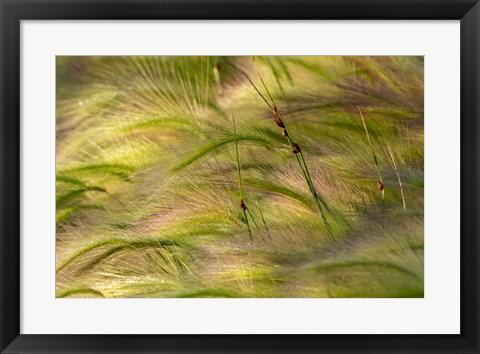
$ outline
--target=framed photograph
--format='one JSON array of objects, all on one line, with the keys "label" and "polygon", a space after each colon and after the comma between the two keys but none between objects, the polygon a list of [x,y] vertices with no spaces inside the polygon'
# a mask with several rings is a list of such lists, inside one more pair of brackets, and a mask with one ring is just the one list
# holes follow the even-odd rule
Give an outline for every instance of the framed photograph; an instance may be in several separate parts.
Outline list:
[{"label": "framed photograph", "polygon": [[480,6],[476,0],[364,1],[128,1],[39,1],[1,0],[1,202],[0,353],[313,353],[479,353],[478,175]]}]

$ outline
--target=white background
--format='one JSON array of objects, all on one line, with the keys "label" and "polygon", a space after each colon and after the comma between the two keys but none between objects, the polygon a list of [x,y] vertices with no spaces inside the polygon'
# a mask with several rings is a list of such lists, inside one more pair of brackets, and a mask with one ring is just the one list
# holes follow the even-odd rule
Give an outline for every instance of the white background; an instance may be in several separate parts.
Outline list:
[{"label": "white background", "polygon": [[[21,334],[82,333],[357,333],[361,334],[380,333],[460,333],[460,191],[460,25],[458,21],[254,21],[219,22],[179,21],[108,22],[22,21],[21,73],[22,103],[21,111],[22,167],[21,298]],[[425,299],[55,299],[55,55],[425,55]]]}]

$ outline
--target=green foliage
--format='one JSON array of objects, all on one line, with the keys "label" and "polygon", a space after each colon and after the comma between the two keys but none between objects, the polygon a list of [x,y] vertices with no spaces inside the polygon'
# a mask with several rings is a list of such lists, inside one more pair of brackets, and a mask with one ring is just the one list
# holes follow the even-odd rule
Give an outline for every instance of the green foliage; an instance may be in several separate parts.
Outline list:
[{"label": "green foliage", "polygon": [[250,142],[256,143],[258,145],[266,147],[270,147],[271,143],[263,137],[250,135],[239,135],[235,136],[230,136],[222,138],[212,141],[207,145],[201,148],[196,152],[176,166],[175,165],[174,171],[179,171],[191,165],[202,158],[214,153],[218,149],[228,144],[236,143],[245,141]]},{"label": "green foliage", "polygon": [[74,296],[81,297],[85,297],[85,295],[90,295],[93,297],[104,297],[102,293],[101,292],[94,289],[88,288],[83,288],[82,287],[78,288],[68,289],[56,294],[57,299],[58,298],[71,297]]}]

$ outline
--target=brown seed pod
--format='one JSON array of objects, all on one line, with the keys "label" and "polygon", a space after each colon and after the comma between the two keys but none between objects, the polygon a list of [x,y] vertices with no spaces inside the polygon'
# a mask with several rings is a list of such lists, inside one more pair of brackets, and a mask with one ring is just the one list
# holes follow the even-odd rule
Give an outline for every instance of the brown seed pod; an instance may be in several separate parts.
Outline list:
[{"label": "brown seed pod", "polygon": [[377,183],[378,189],[381,191],[383,191],[385,186],[384,185],[382,181],[380,179]]},{"label": "brown seed pod", "polygon": [[298,144],[294,143],[292,143],[293,147],[292,153],[293,152],[295,154],[296,154],[300,152],[301,152],[301,150]]},{"label": "brown seed pod", "polygon": [[281,128],[285,128],[285,127],[278,113],[277,108],[276,106],[273,106],[274,120],[278,127],[279,126]]},{"label": "brown seed pod", "polygon": [[278,127],[279,126],[281,128],[285,128],[285,127],[282,121],[278,115],[276,115],[274,119],[274,120]]},{"label": "brown seed pod", "polygon": [[284,130],[283,128],[282,133],[283,138],[284,137],[288,137],[288,134],[285,128]]},{"label": "brown seed pod", "polygon": [[246,209],[246,206],[243,200],[244,199],[240,199],[240,206],[243,211],[247,210]]}]

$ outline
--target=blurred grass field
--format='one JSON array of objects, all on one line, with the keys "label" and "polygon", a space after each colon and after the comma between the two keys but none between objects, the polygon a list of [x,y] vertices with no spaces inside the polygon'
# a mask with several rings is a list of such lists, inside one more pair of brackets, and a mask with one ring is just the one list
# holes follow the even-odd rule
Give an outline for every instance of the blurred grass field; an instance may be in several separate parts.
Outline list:
[{"label": "blurred grass field", "polygon": [[[424,293],[424,185],[423,57],[255,57],[183,57],[57,57],[56,148],[56,297],[423,297]],[[296,155],[274,120],[274,115],[257,91],[270,101],[261,77],[302,153]],[[242,194],[250,216],[248,226],[240,202],[236,146],[240,163]],[[312,188],[296,159],[302,155],[308,167]],[[329,211],[319,209],[311,188],[322,198]],[[381,191],[378,185],[379,177],[385,188]],[[231,121],[234,114],[236,135]]]}]

